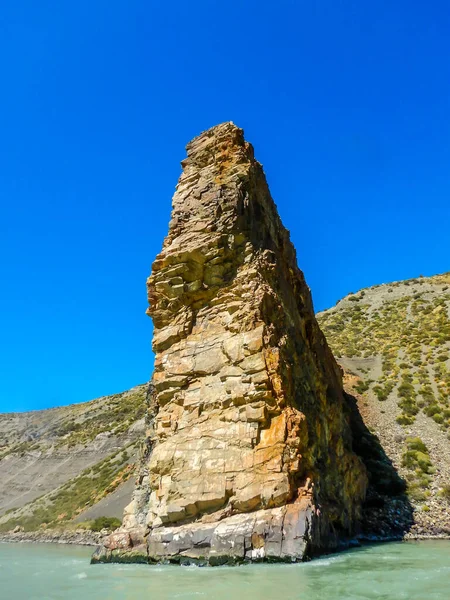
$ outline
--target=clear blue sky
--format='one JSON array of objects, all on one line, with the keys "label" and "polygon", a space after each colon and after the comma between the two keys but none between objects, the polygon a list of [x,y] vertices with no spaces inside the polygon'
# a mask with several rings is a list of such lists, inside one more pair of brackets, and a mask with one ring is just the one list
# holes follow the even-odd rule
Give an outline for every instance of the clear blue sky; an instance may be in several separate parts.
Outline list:
[{"label": "clear blue sky", "polygon": [[344,294],[372,284],[450,270],[450,10],[447,2],[391,1],[365,2],[341,0],[268,2],[263,0],[194,1],[97,0],[93,1],[3,0],[0,25],[0,117],[1,123],[0,214],[0,411],[23,410],[71,403],[118,391],[148,380],[152,372],[151,321],[146,315],[145,280],[167,230],[171,200],[187,141],[208,127],[230,119],[243,128],[265,170],[284,223],[289,229],[318,310],[334,304]]}]

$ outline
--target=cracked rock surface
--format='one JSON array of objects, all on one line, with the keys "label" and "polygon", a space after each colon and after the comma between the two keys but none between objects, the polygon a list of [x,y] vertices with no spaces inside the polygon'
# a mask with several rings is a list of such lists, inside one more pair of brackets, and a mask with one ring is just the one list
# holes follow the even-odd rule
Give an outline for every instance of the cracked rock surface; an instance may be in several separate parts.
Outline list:
[{"label": "cracked rock surface", "polygon": [[352,535],[357,529],[367,485],[366,468],[353,451],[348,411],[342,388],[341,373],[315,320],[310,292],[297,265],[295,251],[271,197],[261,165],[255,160],[252,146],[244,140],[243,131],[231,123],[223,123],[201,134],[187,146],[187,155],[174,197],[169,231],[148,280],[149,313],[154,323],[153,348],[156,356],[146,455],[131,504],[126,508],[123,527],[99,551],[93,560],[205,561],[214,564],[250,560],[301,560],[305,555],[338,546],[339,538]]}]

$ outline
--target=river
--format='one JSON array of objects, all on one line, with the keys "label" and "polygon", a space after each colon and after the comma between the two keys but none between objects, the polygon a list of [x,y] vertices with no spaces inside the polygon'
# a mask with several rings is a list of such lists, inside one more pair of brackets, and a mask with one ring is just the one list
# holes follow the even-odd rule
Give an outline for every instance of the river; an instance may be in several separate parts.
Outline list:
[{"label": "river", "polygon": [[0,544],[0,597],[6,600],[91,600],[95,599],[110,600],[176,600],[231,600],[446,600],[450,599],[450,541],[422,541],[382,544],[360,548],[301,564],[279,565],[256,564],[237,567],[222,567],[214,568],[132,565],[89,565],[91,548],[51,544]]}]

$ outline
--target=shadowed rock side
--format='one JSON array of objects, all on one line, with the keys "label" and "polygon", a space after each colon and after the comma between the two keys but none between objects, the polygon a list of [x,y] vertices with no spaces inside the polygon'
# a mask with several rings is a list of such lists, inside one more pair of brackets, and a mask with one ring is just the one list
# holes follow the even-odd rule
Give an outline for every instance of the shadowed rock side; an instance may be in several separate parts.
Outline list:
[{"label": "shadowed rock side", "polygon": [[149,452],[132,501],[125,511],[123,528],[109,537],[92,561],[157,561],[190,562],[197,560],[217,564],[247,560],[301,560],[307,555],[337,547],[341,540],[357,532],[368,481],[365,465],[352,450],[349,407],[343,393],[340,371],[316,322],[309,290],[296,262],[295,251],[277,213],[260,164],[254,159],[252,146],[244,140],[242,130],[226,122],[201,134],[187,146],[187,155],[174,197],[169,231],[160,254],[156,257],[148,283],[149,312],[154,324],[153,348],[156,355],[148,441]]},{"label": "shadowed rock side", "polygon": [[[366,468],[368,476],[368,486],[366,495],[363,505],[361,528],[358,539],[362,541],[382,541],[396,539],[402,539],[410,530],[413,523],[413,509],[406,493],[406,482],[398,473],[390,456],[388,456],[378,437],[369,430],[361,415],[357,398],[349,393],[345,393],[346,402],[350,417],[350,425],[353,437],[353,449],[363,462]],[[344,388],[348,383],[349,375],[345,373],[344,382]]]}]

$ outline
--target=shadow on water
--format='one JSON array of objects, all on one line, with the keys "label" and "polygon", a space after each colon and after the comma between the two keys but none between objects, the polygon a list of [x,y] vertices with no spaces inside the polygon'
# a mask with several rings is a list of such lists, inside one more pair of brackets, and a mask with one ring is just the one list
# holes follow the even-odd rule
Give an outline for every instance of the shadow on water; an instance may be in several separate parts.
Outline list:
[{"label": "shadow on water", "polygon": [[363,510],[364,514],[361,534],[369,539],[374,536],[382,538],[400,538],[409,531],[413,523],[413,508],[406,494],[407,483],[399,474],[390,458],[386,453],[379,440],[367,427],[359,411],[355,397],[346,393],[346,398],[350,414],[350,421],[353,437],[353,449],[363,462],[368,472],[369,486]]}]

